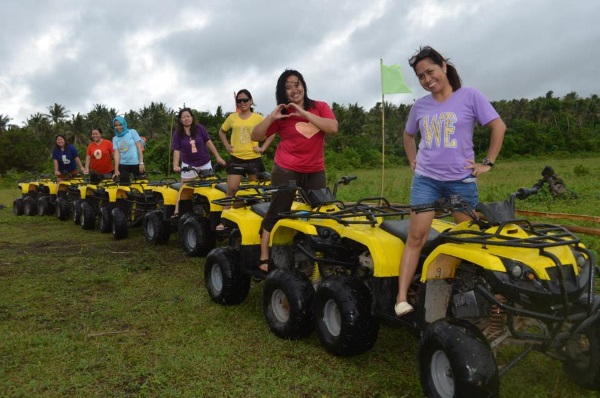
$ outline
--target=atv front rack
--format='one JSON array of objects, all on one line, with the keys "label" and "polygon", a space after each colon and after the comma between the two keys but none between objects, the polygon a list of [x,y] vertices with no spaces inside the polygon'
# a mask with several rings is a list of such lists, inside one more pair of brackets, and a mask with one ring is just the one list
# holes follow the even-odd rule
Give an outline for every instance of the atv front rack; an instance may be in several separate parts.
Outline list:
[{"label": "atv front rack", "polygon": [[[530,221],[522,219],[516,219],[500,223],[492,233],[488,232],[491,228],[484,230],[456,230],[458,231],[449,230],[442,233],[443,239],[455,243],[470,243],[481,244],[484,249],[487,245],[518,247],[521,248],[543,248],[567,245],[579,245],[580,239],[562,226],[543,223],[531,223]],[[517,233],[516,228],[522,230],[529,236],[526,237],[519,237],[511,236]]]}]

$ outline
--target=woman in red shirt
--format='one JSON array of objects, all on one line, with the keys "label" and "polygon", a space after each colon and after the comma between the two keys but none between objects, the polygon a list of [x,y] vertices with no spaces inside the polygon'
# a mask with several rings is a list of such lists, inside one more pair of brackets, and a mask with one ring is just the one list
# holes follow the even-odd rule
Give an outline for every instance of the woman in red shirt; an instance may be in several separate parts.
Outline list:
[{"label": "woman in red shirt", "polygon": [[[260,141],[277,133],[281,138],[276,150],[273,170],[271,174],[271,185],[275,187],[292,183],[306,190],[326,188],[326,179],[324,161],[325,137],[338,132],[338,123],[330,107],[324,102],[312,100],[308,97],[306,83],[301,73],[294,70],[286,70],[279,77],[276,88],[276,96],[277,106],[261,123],[254,127],[251,140]],[[272,194],[271,204],[262,224],[260,262],[258,266],[259,273],[266,274],[269,270],[269,242],[271,230],[279,218],[279,213],[290,209],[295,195],[294,190],[278,190]]]}]

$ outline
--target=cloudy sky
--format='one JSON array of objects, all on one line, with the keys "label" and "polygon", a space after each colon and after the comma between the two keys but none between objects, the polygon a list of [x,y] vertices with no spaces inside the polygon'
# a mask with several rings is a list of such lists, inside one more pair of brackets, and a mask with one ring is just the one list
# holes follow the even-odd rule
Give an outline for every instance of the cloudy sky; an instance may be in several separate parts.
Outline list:
[{"label": "cloudy sky", "polygon": [[600,0],[307,0],[294,2],[283,0],[93,0],[0,0],[0,112],[20,127],[34,112],[46,113],[48,106],[58,102],[73,114],[90,112],[94,104],[103,104],[121,113],[142,108],[152,102],[162,102],[174,110],[184,105],[213,113],[220,104],[225,112],[234,110],[233,92],[245,87],[252,92],[258,111],[268,114],[275,105],[274,92],[277,78],[286,67],[299,70],[305,77],[311,98],[347,105],[356,103],[368,110],[381,100],[380,63],[401,65],[412,94],[387,95],[386,100],[396,103],[409,103],[424,94],[406,61],[420,45],[431,45],[455,63],[465,85],[477,87],[491,100],[540,97],[552,90],[558,97],[574,91],[582,97],[600,93]]}]

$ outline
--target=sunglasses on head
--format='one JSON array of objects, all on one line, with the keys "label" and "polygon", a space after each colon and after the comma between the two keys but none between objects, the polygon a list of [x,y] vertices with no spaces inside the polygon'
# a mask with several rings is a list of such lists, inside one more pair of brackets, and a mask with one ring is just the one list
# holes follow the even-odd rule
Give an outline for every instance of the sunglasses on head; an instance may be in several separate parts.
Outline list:
[{"label": "sunglasses on head", "polygon": [[409,60],[409,66],[413,68],[416,64],[416,63],[434,53],[434,51],[430,46],[426,46],[421,49],[414,54]]},{"label": "sunglasses on head", "polygon": [[240,98],[235,101],[239,104],[242,103],[246,103],[250,101],[250,99],[248,98]]}]

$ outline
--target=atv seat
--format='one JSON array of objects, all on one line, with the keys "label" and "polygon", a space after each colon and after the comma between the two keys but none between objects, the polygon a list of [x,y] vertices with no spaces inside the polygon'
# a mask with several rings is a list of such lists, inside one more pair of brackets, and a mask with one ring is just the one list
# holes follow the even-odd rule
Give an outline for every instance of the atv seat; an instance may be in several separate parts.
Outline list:
[{"label": "atv seat", "polygon": [[227,193],[227,183],[223,182],[224,183],[219,183],[215,185],[215,189],[216,189],[225,193]]},{"label": "atv seat", "polygon": [[509,200],[505,200],[501,202],[479,203],[476,207],[476,211],[482,213],[487,221],[494,225],[498,225],[504,222],[510,221],[515,219],[515,197],[516,196],[512,195]]},{"label": "atv seat", "polygon": [[173,183],[169,184],[170,188],[171,188],[178,191],[181,189],[181,185],[183,185],[179,182],[175,182],[177,183]]},{"label": "atv seat", "polygon": [[261,202],[255,204],[251,206],[251,210],[260,216],[264,218],[267,212],[270,205],[270,202]]},{"label": "atv seat", "polygon": [[[408,237],[410,219],[402,219],[400,220],[385,220],[380,224],[380,228],[385,231],[399,238],[404,242],[406,242]],[[435,248],[438,244],[438,240],[440,236],[439,232],[433,229],[430,229],[426,242],[422,250],[422,252],[428,253]]]}]

